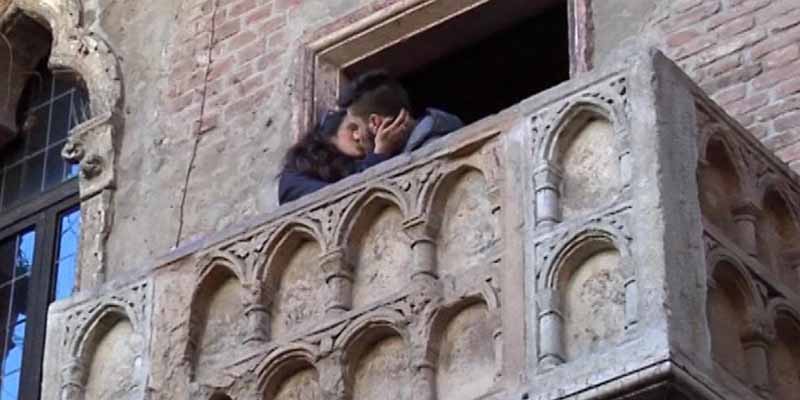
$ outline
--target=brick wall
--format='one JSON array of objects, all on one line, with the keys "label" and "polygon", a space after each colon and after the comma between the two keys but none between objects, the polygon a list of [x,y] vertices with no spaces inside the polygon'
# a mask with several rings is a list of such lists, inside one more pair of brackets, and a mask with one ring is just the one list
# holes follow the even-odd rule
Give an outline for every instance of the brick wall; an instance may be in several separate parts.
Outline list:
[{"label": "brick wall", "polygon": [[205,133],[216,128],[222,121],[230,123],[263,103],[274,90],[280,77],[276,70],[280,65],[281,56],[287,51],[288,42],[285,30],[287,23],[287,12],[298,0],[205,0],[195,2],[184,10],[177,42],[171,55],[170,89],[167,93],[169,111],[175,114],[177,120],[192,124],[190,130],[195,133]]},{"label": "brick wall", "polygon": [[662,39],[662,47],[717,101],[796,170],[800,172],[800,0],[677,0],[661,8],[653,19],[651,28],[657,31]]}]

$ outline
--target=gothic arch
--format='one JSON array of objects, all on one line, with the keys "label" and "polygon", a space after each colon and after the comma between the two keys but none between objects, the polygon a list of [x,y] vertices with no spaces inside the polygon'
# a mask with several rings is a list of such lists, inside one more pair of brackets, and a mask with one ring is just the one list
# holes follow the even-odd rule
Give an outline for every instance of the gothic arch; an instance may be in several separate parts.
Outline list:
[{"label": "gothic arch", "polygon": [[63,154],[67,160],[81,165],[80,184],[81,195],[84,199],[92,196],[103,190],[112,188],[114,183],[115,143],[113,137],[118,129],[123,97],[121,70],[116,56],[108,43],[96,33],[88,30],[81,23],[82,5],[79,0],[62,0],[56,8],[49,2],[34,0],[14,0],[6,16],[21,13],[44,23],[49,27],[53,37],[50,57],[48,64],[51,69],[65,69],[73,71],[81,77],[87,88],[89,99],[89,105],[93,118],[73,129]]},{"label": "gothic arch", "polygon": [[119,140],[115,138],[121,129],[123,95],[123,83],[119,61],[108,42],[97,33],[89,30],[82,23],[83,6],[80,0],[43,1],[37,0],[11,0],[11,5],[0,18],[0,24],[20,13],[41,22],[50,29],[52,36],[51,52],[48,64],[51,69],[67,69],[79,75],[85,84],[88,94],[91,119],[73,128],[62,151],[62,155],[67,161],[80,165],[80,173],[78,179],[82,213],[87,221],[81,230],[80,270],[77,285],[78,290],[101,284],[105,279],[105,272],[108,261],[106,257],[106,242],[113,223],[111,216],[113,196],[97,196],[102,193],[113,193]]},{"label": "gothic arch", "polygon": [[300,239],[312,241],[318,244],[323,254],[326,249],[326,241],[323,240],[323,236],[316,224],[311,221],[304,218],[292,218],[284,223],[272,234],[264,247],[264,250],[258,256],[255,263],[254,279],[262,282],[268,284],[274,283],[276,278],[280,271],[274,271],[276,261],[276,257],[281,256],[277,253],[290,241]]},{"label": "gothic arch", "polygon": [[334,246],[341,247],[345,247],[352,239],[353,231],[359,224],[363,223],[362,219],[363,215],[374,207],[396,207],[400,212],[404,219],[409,216],[409,207],[403,196],[390,187],[380,184],[369,188],[352,201],[344,212],[339,227],[335,231],[333,242]]},{"label": "gothic arch", "polygon": [[281,348],[276,351],[260,364],[255,371],[258,378],[258,393],[262,395],[273,395],[286,378],[303,369],[311,368],[318,372],[315,363],[318,356],[315,349],[308,345],[301,343],[293,343],[285,347]]},{"label": "gothic arch", "polygon": [[715,277],[719,271],[718,268],[721,265],[729,265],[733,270],[723,272],[728,274],[727,276],[744,297],[745,302],[748,307],[747,311],[752,316],[764,309],[764,305],[757,289],[748,272],[746,267],[739,261],[733,253],[721,247],[717,247],[706,255],[707,276],[711,284],[715,283]]},{"label": "gothic arch", "polygon": [[[222,296],[231,281],[236,285],[232,287],[239,293],[234,303],[244,308],[246,296],[242,271],[239,263],[221,254],[213,254],[202,261],[198,270],[194,289],[190,300],[188,320],[188,338],[184,352],[184,359],[190,362],[190,369],[193,374],[199,367],[199,361],[203,348],[204,339],[208,334],[209,328],[214,329],[210,316],[214,315],[211,310],[219,301],[218,296]],[[230,334],[244,334],[235,329],[235,327],[230,327]],[[244,319],[244,315],[233,315],[232,318]]]},{"label": "gothic arch", "polygon": [[619,252],[623,263],[623,272],[629,275],[633,275],[632,266],[625,261],[630,259],[631,253],[626,233],[610,226],[593,225],[585,227],[579,232],[556,245],[552,257],[546,266],[543,274],[537,283],[537,289],[558,289],[568,279],[574,268],[568,264],[575,257],[582,258],[583,254],[610,249],[614,249]]},{"label": "gothic arch", "polygon": [[[438,176],[435,181],[429,183],[421,192],[421,215],[428,215],[430,219],[437,215],[437,211],[441,211],[444,207],[447,200],[447,190],[451,188],[462,176],[471,172],[475,172],[481,175],[489,187],[489,183],[485,173],[480,166],[473,162],[464,162],[457,165],[448,171]],[[438,229],[441,221],[432,220],[428,221],[434,231]]]},{"label": "gothic arch", "polygon": [[122,320],[126,320],[130,322],[135,333],[141,333],[141,328],[139,322],[136,318],[130,318],[135,314],[132,308],[128,305],[122,302],[112,300],[96,309],[83,325],[80,326],[75,334],[75,338],[70,350],[71,355],[75,358],[79,360],[85,365],[90,361],[94,347],[101,338],[118,322]]},{"label": "gothic arch", "polygon": [[[618,106],[616,101],[610,100],[605,101],[596,97],[583,97],[563,106],[565,110],[559,113],[557,121],[545,122],[543,135],[540,139],[535,156],[535,164],[548,163],[559,165],[561,155],[566,145],[567,147],[578,132],[574,127],[580,128],[593,118],[598,118],[608,121],[614,129],[615,138],[627,138],[627,132],[625,112]],[[614,150],[618,152],[620,148],[618,139]]]}]

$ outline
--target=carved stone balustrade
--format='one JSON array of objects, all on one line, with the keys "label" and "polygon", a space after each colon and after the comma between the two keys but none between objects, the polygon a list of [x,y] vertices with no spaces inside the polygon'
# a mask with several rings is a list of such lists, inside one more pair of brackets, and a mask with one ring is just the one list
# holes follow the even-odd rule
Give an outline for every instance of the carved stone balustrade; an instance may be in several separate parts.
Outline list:
[{"label": "carved stone balustrade", "polygon": [[[127,282],[113,282],[52,306],[46,360],[47,369],[43,393],[70,399],[218,399],[222,394],[234,399],[532,399],[601,398],[750,399],[762,396],[789,400],[800,388],[800,333],[797,246],[800,241],[800,180],[704,94],[678,68],[658,52],[637,48],[621,50],[615,59],[622,60],[534,96],[513,107],[430,144],[415,153],[400,156],[251,221],[184,246]],[[129,383],[128,390],[106,398],[95,391],[110,378]],[[137,337],[122,353],[110,349]]]}]

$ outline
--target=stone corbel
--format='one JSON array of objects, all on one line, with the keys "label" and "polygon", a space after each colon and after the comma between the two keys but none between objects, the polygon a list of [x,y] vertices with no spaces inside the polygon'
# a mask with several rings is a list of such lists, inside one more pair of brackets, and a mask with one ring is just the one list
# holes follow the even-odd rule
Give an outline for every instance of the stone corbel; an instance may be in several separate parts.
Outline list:
[{"label": "stone corbel", "polygon": [[536,205],[536,225],[540,227],[551,227],[561,221],[560,204],[560,186],[562,178],[562,174],[557,166],[549,164],[543,164],[534,171],[534,178]]},{"label": "stone corbel", "polygon": [[80,165],[80,191],[81,199],[87,199],[107,189],[113,189],[115,182],[115,154],[113,144],[114,123],[110,112],[91,119],[73,128],[65,146],[62,151],[62,155],[68,162]]},{"label": "stone corbel", "polygon": [[346,250],[342,248],[336,248],[328,252],[320,257],[320,268],[323,274],[327,289],[325,312],[328,315],[339,315],[344,312],[349,311],[352,307],[352,290],[354,279],[352,268],[348,260]]},{"label": "stone corbel", "polygon": [[61,375],[62,379],[60,400],[78,400],[82,399],[85,387],[84,380],[86,368],[79,359],[73,358],[66,362],[61,371]]}]

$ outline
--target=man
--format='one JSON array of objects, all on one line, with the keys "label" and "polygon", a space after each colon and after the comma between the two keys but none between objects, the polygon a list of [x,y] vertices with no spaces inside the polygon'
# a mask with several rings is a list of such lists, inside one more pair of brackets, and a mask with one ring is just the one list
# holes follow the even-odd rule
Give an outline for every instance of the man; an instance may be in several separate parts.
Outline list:
[{"label": "man", "polygon": [[[410,118],[409,125],[411,129],[402,148],[402,152],[409,152],[417,149],[432,139],[443,136],[462,127],[463,123],[458,117],[440,110],[429,108],[417,119],[413,119],[409,113],[411,105],[408,93],[399,82],[392,78],[387,72],[380,70],[367,72],[357,77],[343,90],[338,103],[339,107],[347,110],[349,119],[357,122],[369,133],[361,136],[372,140],[379,128],[397,118],[403,119]],[[363,145],[368,148],[372,145],[368,142]]]}]

